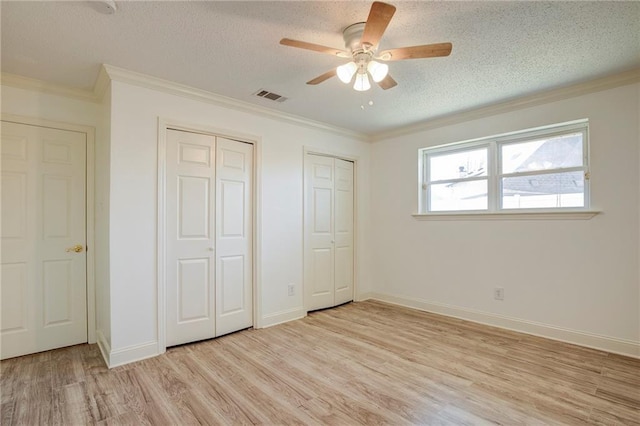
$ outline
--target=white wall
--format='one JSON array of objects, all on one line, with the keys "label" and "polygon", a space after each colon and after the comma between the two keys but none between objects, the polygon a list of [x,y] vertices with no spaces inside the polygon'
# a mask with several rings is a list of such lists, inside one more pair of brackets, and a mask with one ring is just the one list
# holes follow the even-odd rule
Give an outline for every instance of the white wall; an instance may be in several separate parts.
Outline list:
[{"label": "white wall", "polygon": [[[372,234],[374,291],[382,298],[416,306],[429,306],[472,319],[477,312],[482,320],[499,324],[502,317],[514,319],[508,324],[525,329],[528,322],[549,325],[548,331],[558,328],[614,339],[632,348],[640,342],[639,279],[639,116],[639,84],[604,91],[479,119],[379,141],[372,145]],[[577,119],[589,118],[590,126],[592,207],[603,212],[589,221],[539,220],[517,221],[416,221],[410,214],[417,211],[417,152],[419,148],[444,144]],[[505,301],[495,301],[492,294],[493,287],[505,287]]]},{"label": "white wall", "polygon": [[2,112],[6,113],[47,120],[86,126],[96,127],[99,121],[100,105],[96,103],[50,94],[3,85],[1,95],[1,104]]},{"label": "white wall", "polygon": [[[254,135],[260,138],[261,160],[261,260],[258,266],[262,297],[259,301],[264,322],[274,322],[294,312],[302,314],[303,240],[303,146],[315,147],[358,158],[358,202],[361,207],[359,218],[359,267],[357,272],[362,284],[369,281],[365,235],[368,231],[368,210],[369,144],[332,133],[160,92],[113,80],[111,96],[111,183],[110,216],[111,344],[112,352],[119,354],[129,351],[133,355],[139,346],[157,341],[156,307],[156,257],[158,118],[177,120],[208,128],[214,127],[237,133]],[[287,296],[287,283],[296,283],[296,296]]]}]

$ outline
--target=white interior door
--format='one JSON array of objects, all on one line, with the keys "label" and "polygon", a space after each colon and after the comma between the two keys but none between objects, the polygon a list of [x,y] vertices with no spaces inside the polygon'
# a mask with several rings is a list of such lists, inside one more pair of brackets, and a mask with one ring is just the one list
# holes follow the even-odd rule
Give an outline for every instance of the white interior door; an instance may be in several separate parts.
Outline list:
[{"label": "white interior door", "polygon": [[353,230],[354,220],[354,178],[354,163],[336,158],[334,171],[335,179],[335,188],[334,192],[335,206],[334,214],[335,218],[334,246],[335,254],[335,306],[353,300],[354,288],[354,234]]},{"label": "white interior door", "polygon": [[253,145],[208,135],[167,129],[166,146],[166,301],[166,345],[171,346],[210,338],[253,326],[253,297],[252,293],[253,273],[253,219],[252,196]]},{"label": "white interior door", "polygon": [[348,161],[326,156],[307,154],[305,160],[305,239],[304,250],[305,302],[307,311],[330,307],[353,300],[354,280],[354,164]]},{"label": "white interior door", "polygon": [[85,200],[86,164],[86,134],[7,122],[3,122],[0,144],[2,209],[1,246],[2,254],[0,284],[1,312],[1,359],[87,342],[86,259],[86,204]]},{"label": "white interior door", "polygon": [[215,137],[206,135],[174,130],[167,130],[166,139],[166,242],[166,301],[166,345],[170,346],[215,337],[215,305],[214,301],[215,267]]},{"label": "white interior door", "polygon": [[252,250],[252,191],[253,145],[218,137],[217,142],[216,185],[217,190],[216,201],[216,256],[216,335],[221,335],[249,327],[253,325],[252,292]]}]

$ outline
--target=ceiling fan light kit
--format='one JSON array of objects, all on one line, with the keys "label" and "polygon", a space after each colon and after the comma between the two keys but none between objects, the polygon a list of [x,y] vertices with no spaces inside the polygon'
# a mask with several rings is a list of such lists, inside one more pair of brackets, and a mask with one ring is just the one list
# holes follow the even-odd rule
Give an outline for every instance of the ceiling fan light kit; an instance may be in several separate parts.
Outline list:
[{"label": "ceiling fan light kit", "polygon": [[363,74],[358,73],[356,76],[355,82],[353,88],[357,91],[366,91],[370,89],[371,87],[367,73],[363,73]]},{"label": "ceiling fan light kit", "polygon": [[348,84],[350,83],[354,75],[358,69],[357,65],[353,62],[348,63],[337,67],[336,72],[338,77],[343,83]]},{"label": "ceiling fan light kit", "polygon": [[372,60],[367,64],[367,70],[370,74],[374,82],[378,83],[384,79],[387,76],[389,68],[388,65],[377,62]]},{"label": "ceiling fan light kit", "polygon": [[346,51],[306,42],[285,38],[281,40],[279,44],[328,54],[342,58],[352,58],[352,61],[331,70],[307,82],[310,85],[316,85],[336,75],[345,84],[351,83],[355,74],[354,91],[366,91],[372,87],[368,76],[384,90],[397,86],[396,81],[388,74],[390,66],[373,60],[390,61],[448,56],[451,52],[452,47],[451,43],[442,43],[385,50],[376,56],[378,45],[396,10],[395,6],[377,1],[372,4],[367,21],[350,25],[344,29],[343,35]]}]

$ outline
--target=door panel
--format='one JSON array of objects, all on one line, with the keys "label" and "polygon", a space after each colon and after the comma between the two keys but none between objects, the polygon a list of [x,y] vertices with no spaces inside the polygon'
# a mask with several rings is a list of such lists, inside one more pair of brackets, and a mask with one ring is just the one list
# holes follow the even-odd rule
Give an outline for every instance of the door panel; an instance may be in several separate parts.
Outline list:
[{"label": "door panel", "polygon": [[29,327],[27,318],[28,308],[27,292],[28,286],[27,278],[26,263],[14,263],[12,264],[2,264],[1,269],[1,306],[2,310],[1,315],[1,319],[2,333],[9,332],[25,331]]},{"label": "door panel", "polygon": [[215,173],[215,137],[175,130],[167,130],[166,149],[167,166],[166,171],[166,237],[167,241],[166,284],[167,311],[166,330],[166,345],[171,346],[215,337],[215,305],[213,288],[215,281],[215,239],[212,231],[214,227]]},{"label": "door panel", "polygon": [[178,227],[178,238],[183,241],[190,239],[210,239],[210,218],[211,214],[210,210],[211,202],[209,195],[211,188],[211,179],[207,177],[183,176],[178,176],[178,210],[177,210],[179,226]]},{"label": "door panel", "polygon": [[178,260],[178,323],[180,324],[198,320],[206,320],[211,317],[210,306],[208,302],[210,299],[210,258],[202,258],[200,259],[182,259]]},{"label": "door panel", "polygon": [[71,205],[72,199],[71,188],[72,180],[68,177],[49,176],[45,175],[43,178],[43,209],[46,213],[43,219],[44,234],[43,239],[68,238],[71,218]]},{"label": "door panel", "polygon": [[72,296],[73,292],[72,267],[70,260],[44,261],[43,275],[44,287],[44,327],[59,324],[68,323],[72,321]]},{"label": "door panel", "polygon": [[253,326],[253,292],[252,258],[253,248],[252,195],[253,145],[218,137],[217,141],[216,186],[217,190],[216,205],[217,261],[216,284],[216,335],[221,335]]},{"label": "door panel", "polygon": [[[3,122],[0,145],[2,176],[1,188],[2,194],[2,258],[0,287],[2,302],[1,359],[87,342],[86,271],[86,213],[85,187],[86,177],[86,134],[14,123]],[[69,250],[78,245],[80,251]]]},{"label": "door panel", "polygon": [[333,250],[330,248],[317,248],[312,250],[313,279],[311,283],[311,297],[316,299],[320,298],[333,299],[333,292],[334,288],[333,281],[334,276],[333,271]]},{"label": "door panel", "polygon": [[[2,209],[2,234],[3,242],[8,242],[8,240],[26,240],[27,200],[27,173],[19,173],[7,172],[3,170],[1,175],[2,183],[2,205],[6,207]],[[8,208],[8,203],[11,203],[11,208]]]},{"label": "door panel", "polygon": [[[349,292],[353,284],[353,252],[351,247],[336,247],[335,266],[335,290],[337,295],[343,292]],[[336,303],[345,303],[340,301]],[[347,301],[352,299],[348,299]]]},{"label": "door panel", "polygon": [[313,226],[313,233],[317,236],[323,234],[330,237],[333,230],[332,225],[333,199],[332,201],[333,192],[333,188],[319,188],[313,188],[313,201],[312,206],[313,210],[312,214]]},{"label": "door panel", "polygon": [[245,202],[245,182],[222,180],[220,183],[221,195],[220,199],[224,202],[220,209],[221,221],[220,237],[224,239],[235,238],[245,238],[245,215],[242,213],[246,211]]},{"label": "door panel", "polygon": [[224,315],[239,312],[245,309],[245,290],[244,285],[237,285],[245,282],[244,275],[244,256],[227,256],[220,258],[221,294],[221,314]]}]

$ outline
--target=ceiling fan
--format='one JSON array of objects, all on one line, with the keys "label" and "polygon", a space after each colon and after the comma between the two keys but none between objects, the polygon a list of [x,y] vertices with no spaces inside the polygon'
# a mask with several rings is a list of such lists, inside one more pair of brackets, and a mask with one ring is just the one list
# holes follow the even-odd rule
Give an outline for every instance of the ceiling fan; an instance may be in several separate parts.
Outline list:
[{"label": "ceiling fan", "polygon": [[343,34],[346,51],[312,43],[284,38],[279,43],[283,45],[319,52],[343,58],[352,58],[352,61],[331,70],[307,82],[310,85],[317,85],[336,75],[343,83],[348,84],[355,79],[353,88],[358,91],[365,91],[371,88],[369,77],[384,90],[394,87],[398,84],[388,73],[388,65],[377,61],[391,61],[448,56],[452,51],[452,43],[441,43],[391,49],[377,52],[378,45],[396,10],[395,6],[377,1],[372,4],[367,21],[353,24],[344,29]]}]

